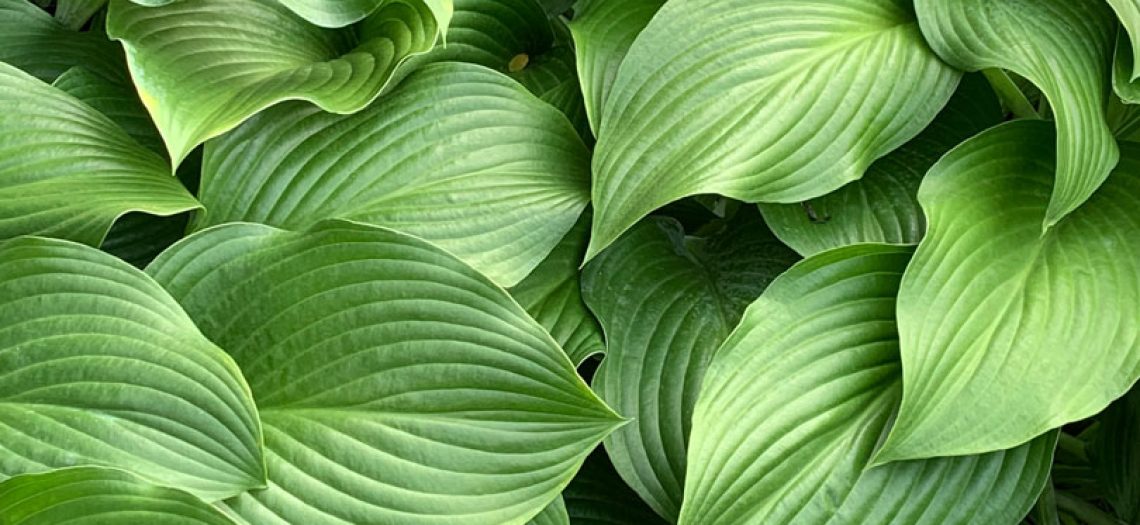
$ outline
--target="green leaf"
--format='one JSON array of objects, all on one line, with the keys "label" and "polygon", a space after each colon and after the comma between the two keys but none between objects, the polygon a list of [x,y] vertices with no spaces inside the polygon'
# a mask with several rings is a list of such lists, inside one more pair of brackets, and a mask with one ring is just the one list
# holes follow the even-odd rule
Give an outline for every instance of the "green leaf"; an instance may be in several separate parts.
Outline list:
[{"label": "green leaf", "polygon": [[263,485],[265,473],[261,455],[261,431],[249,389],[232,359],[206,339],[172,298],[141,271],[95,249],[65,241],[34,238],[21,238],[0,243],[0,371],[0,478],[73,465],[106,465],[131,470],[153,481],[177,486],[206,499],[217,500]]},{"label": "green leaf", "polygon": [[[1126,33],[1120,29],[1117,39],[1115,54],[1113,61],[1112,80],[1115,93],[1127,104],[1140,104],[1140,82],[1133,82],[1129,77],[1133,68],[1134,58],[1133,51],[1129,46]],[[1112,124],[1111,117],[1108,123]]]},{"label": "green leaf", "polygon": [[1112,404],[1097,419],[1100,425],[1096,435],[1091,441],[1087,449],[1093,472],[1103,494],[1117,514],[1128,524],[1140,523],[1140,388],[1133,388],[1129,393]]},{"label": "green leaf", "polygon": [[908,0],[695,0],[666,3],[635,41],[618,72],[603,112],[593,169],[594,228],[588,258],[592,258],[648,212],[688,195],[714,193],[749,202],[796,202],[824,195],[861,176],[873,161],[905,143],[924,128],[952,95],[960,74],[941,62],[924,44]]},{"label": "green leaf", "polygon": [[46,82],[51,82],[66,71],[76,66],[83,66],[91,71],[102,74],[119,70],[123,59],[122,51],[103,35],[95,32],[75,32],[46,12],[26,0],[0,0],[0,61],[17,67]]},{"label": "green leaf", "polygon": [[823,523],[936,523],[941,525],[1017,523],[1031,508],[1048,475],[1056,434],[1048,435],[1016,449],[982,455],[903,462],[867,470],[873,452],[896,410],[902,384],[895,319],[895,297],[912,248],[866,244],[822,252],[800,263],[774,281],[757,301],[749,306],[741,323],[718,351],[707,372],[693,416],[693,426],[681,524],[759,523],[770,524]]},{"label": "green leaf", "polygon": [[108,0],[57,0],[54,16],[58,21],[66,27],[70,29],[77,30],[86,24],[98,12],[106,5]]},{"label": "green leaf", "polygon": [[231,129],[260,110],[286,100],[306,100],[329,112],[351,113],[366,107],[394,80],[398,67],[410,57],[431,50],[447,25],[449,10],[437,11],[439,0],[411,0],[404,2],[386,2],[366,19],[351,28],[325,29],[309,23],[273,0],[206,0],[180,1],[157,7],[142,7],[126,0],[111,1],[107,27],[109,35],[123,43],[133,78],[143,101],[164,138],[175,166],[197,145]]},{"label": "green leaf", "polygon": [[950,101],[929,127],[905,145],[872,164],[862,179],[850,183],[835,192],[801,204],[760,204],[765,219],[779,238],[804,256],[842,246],[865,242],[879,242],[897,244],[917,244],[925,232],[925,221],[917,199],[918,188],[927,170],[946,152],[969,137],[1002,121],[1002,111],[997,98],[982,75],[967,75]]},{"label": "green leaf", "polygon": [[1043,223],[1047,229],[1083,204],[1104,181],[1119,159],[1119,152],[1103,114],[1108,91],[1114,23],[1112,12],[1102,0],[1004,0],[998,3],[987,0],[915,0],[915,7],[923,32],[934,49],[943,59],[958,68],[973,71],[989,68],[1007,69],[1030,80],[1044,92],[1056,116],[1057,136],[1057,159],[1056,181]]},{"label": "green leaf", "polygon": [[573,525],[666,525],[665,521],[651,509],[627,486],[614,469],[603,448],[599,446],[595,451],[590,454],[563,494],[570,520]]},{"label": "green leaf", "polygon": [[725,231],[711,238],[686,237],[677,220],[655,217],[643,221],[585,268],[582,285],[585,301],[601,322],[607,343],[607,353],[591,384],[600,397],[624,415],[636,418],[636,422],[613,433],[605,441],[606,450],[623,479],[658,513],[674,522],[681,506],[691,413],[704,372],[713,353],[737,323],[746,305],[759,296],[768,283],[799,258],[775,238],[759,219],[759,213],[751,209],[737,217]]},{"label": "green leaf", "polygon": [[504,286],[513,286],[530,273],[568,232],[588,202],[589,152],[565,117],[501,74],[470,64],[451,63],[426,66],[407,79],[392,93],[360,113],[349,116],[330,115],[304,103],[287,104],[267,111],[207,147],[200,197],[209,210],[197,226],[236,221],[256,222],[299,230],[326,218],[344,218],[398,229],[427,239],[448,250]]},{"label": "green leaf", "polygon": [[528,522],[528,525],[569,525],[569,518],[565,504],[562,496],[558,496],[555,500],[536,516]]},{"label": "green leaf", "polygon": [[[1124,31],[1120,36],[1120,43],[1124,45],[1129,57],[1135,56],[1140,48],[1140,0],[1106,0],[1115,12],[1120,21]],[[1127,82],[1131,82],[1140,78],[1140,64],[1135,64],[1129,59],[1127,64],[1128,68],[1123,72],[1121,79]],[[1132,47],[1127,47],[1130,41]],[[1118,47],[1118,57],[1120,52]]]},{"label": "green leaf", "polygon": [[580,0],[575,6],[575,15],[569,26],[577,49],[577,69],[585,99],[585,107],[592,130],[597,131],[604,106],[621,64],[634,41],[666,0]]},{"label": "green leaf", "polygon": [[1092,416],[1122,394],[1140,377],[1140,308],[1140,274],[1135,267],[1140,254],[1140,146],[1125,145],[1121,164],[1091,200],[1043,235],[1040,226],[1050,202],[1054,165],[1052,126],[1040,121],[1016,121],[991,129],[959,146],[931,169],[918,195],[931,226],[902,282],[898,310],[905,389],[898,419],[876,461],[979,453],[1013,447],[1060,425]]},{"label": "green leaf", "polygon": [[81,101],[6,64],[0,63],[0,145],[0,239],[29,234],[59,237],[98,246],[118,217],[131,211],[167,216],[199,208],[199,204],[171,174],[168,165],[161,157],[139,145],[109,119]]},{"label": "green leaf", "polygon": [[605,352],[601,329],[583,301],[581,293],[579,264],[583,257],[588,239],[590,216],[586,213],[546,258],[528,277],[509,290],[511,294],[527,312],[547,330],[565,351],[575,365],[579,365],[588,358]]},{"label": "green leaf", "polygon": [[233,356],[248,377],[265,429],[270,487],[229,501],[229,507],[252,523],[521,524],[536,515],[555,498],[590,450],[622,421],[588,389],[558,345],[517,303],[485,277],[434,245],[394,231],[341,221],[326,221],[305,232],[287,232],[263,225],[235,224],[212,228],[189,237],[158,258],[147,270],[179,300],[205,333]]},{"label": "green leaf", "polygon": [[77,467],[36,474],[23,475],[0,482],[0,512],[5,524],[22,525],[55,525],[64,523],[76,525],[136,525],[142,522],[160,524],[233,525],[232,521],[216,508],[183,491],[155,485],[125,471],[93,467]]},{"label": "green leaf", "polygon": [[[307,22],[326,28],[340,28],[363,20],[391,2],[387,0],[276,0]],[[445,19],[451,12],[451,0],[421,0],[435,15],[438,19]],[[129,0],[137,4],[152,7],[164,6],[180,0]]]},{"label": "green leaf", "polygon": [[82,66],[76,66],[58,77],[52,85],[76,98],[95,109],[110,119],[138,143],[159,154],[166,154],[162,139],[128,79],[111,79],[106,76],[98,74]]}]

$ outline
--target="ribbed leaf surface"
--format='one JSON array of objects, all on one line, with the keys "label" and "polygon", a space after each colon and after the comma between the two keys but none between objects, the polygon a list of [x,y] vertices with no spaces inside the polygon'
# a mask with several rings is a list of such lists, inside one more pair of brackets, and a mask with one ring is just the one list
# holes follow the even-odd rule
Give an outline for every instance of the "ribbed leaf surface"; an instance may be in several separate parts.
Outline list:
[{"label": "ribbed leaf surface", "polygon": [[0,243],[0,371],[0,478],[76,465],[105,465],[128,469],[159,483],[178,486],[207,499],[221,499],[264,484],[264,471],[260,450],[261,432],[249,389],[233,361],[203,336],[174,300],[141,271],[94,249],[65,241],[21,238]]},{"label": "ribbed leaf surface", "polygon": [[635,40],[618,73],[604,108],[593,167],[594,232],[589,253],[594,256],[650,211],[688,195],[715,193],[750,202],[796,202],[824,195],[861,176],[873,161],[908,141],[929,123],[952,95],[960,75],[936,57],[923,40],[908,0],[693,0],[667,3]]},{"label": "ribbed leaf surface", "polygon": [[253,523],[299,523],[521,525],[544,509],[559,493],[592,448],[621,421],[591,393],[561,349],[501,288],[441,249],[410,236],[355,223],[327,221],[306,232],[287,232],[263,225],[241,224],[221,226],[193,235],[159,257],[147,270],[174,294],[209,337],[232,354],[249,379],[265,428],[270,487],[229,501],[230,508]]},{"label": "ribbed leaf surface", "polygon": [[96,32],[75,32],[46,12],[27,0],[0,0],[0,61],[17,67],[46,82],[51,82],[66,71],[80,65],[99,73],[116,71],[123,59],[122,51],[103,35]]},{"label": "ribbed leaf surface", "polygon": [[1054,134],[1049,123],[1020,121],[996,127],[968,141],[942,159],[929,173],[918,195],[931,226],[902,282],[898,310],[904,377],[904,394],[900,415],[877,461],[977,453],[1013,447],[1058,426],[1091,416],[1128,390],[1140,375],[1140,302],[1140,270],[1140,148],[1126,143],[1120,166],[1090,201],[1043,235],[1040,226],[1049,205],[1054,169]]},{"label": "ribbed leaf surface", "polygon": [[588,151],[565,117],[504,76],[476,65],[451,63],[426,66],[401,84],[392,94],[352,116],[331,115],[301,103],[288,104],[265,112],[234,132],[208,145],[200,196],[209,211],[198,226],[235,221],[257,222],[297,230],[327,218],[344,218],[395,228],[435,242],[505,286],[514,285],[531,272],[569,230],[588,202]]}]

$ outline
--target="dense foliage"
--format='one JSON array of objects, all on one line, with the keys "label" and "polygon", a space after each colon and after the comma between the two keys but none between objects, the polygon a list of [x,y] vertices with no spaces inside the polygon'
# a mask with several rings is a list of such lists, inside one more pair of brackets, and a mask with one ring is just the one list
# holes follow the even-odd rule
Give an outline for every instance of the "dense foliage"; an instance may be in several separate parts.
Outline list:
[{"label": "dense foliage", "polygon": [[1140,524],[1140,388],[1129,392],[1140,377],[1140,104],[1140,0],[0,0],[0,524],[761,525]]}]

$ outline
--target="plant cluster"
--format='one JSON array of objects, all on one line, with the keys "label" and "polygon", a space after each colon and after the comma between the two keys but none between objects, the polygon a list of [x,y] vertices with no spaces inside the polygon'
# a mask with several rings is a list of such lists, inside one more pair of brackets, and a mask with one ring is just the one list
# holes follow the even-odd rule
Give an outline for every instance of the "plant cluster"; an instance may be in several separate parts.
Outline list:
[{"label": "plant cluster", "polygon": [[113,524],[306,525],[876,525],[1140,525],[1140,388],[1130,392],[1140,375],[1140,61],[1140,0],[0,0],[0,525]]}]

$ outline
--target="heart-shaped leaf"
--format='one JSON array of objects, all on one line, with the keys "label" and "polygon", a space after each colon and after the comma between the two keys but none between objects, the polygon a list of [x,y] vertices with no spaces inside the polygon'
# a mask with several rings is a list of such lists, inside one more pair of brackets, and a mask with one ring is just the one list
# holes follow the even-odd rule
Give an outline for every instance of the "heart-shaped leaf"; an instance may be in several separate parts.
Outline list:
[{"label": "heart-shaped leaf", "polygon": [[921,131],[951,97],[960,75],[937,58],[923,40],[908,0],[692,0],[667,3],[636,39],[617,74],[603,112],[593,170],[594,227],[588,256],[593,257],[650,211],[688,195],[715,193],[750,202],[797,202],[824,195],[861,176],[874,160],[897,148]]},{"label": "heart-shaped leaf", "polygon": [[137,525],[141,522],[159,524],[234,525],[232,521],[218,509],[185,492],[175,489],[154,485],[125,471],[94,467],[77,467],[36,474],[21,475],[0,483],[0,516],[4,524],[33,525],[52,525],[65,523],[73,525]]},{"label": "heart-shaped leaf", "polygon": [[391,95],[352,116],[331,115],[299,102],[271,109],[208,146],[200,196],[210,212],[197,224],[201,226],[236,221],[258,222],[298,230],[326,218],[344,218],[395,228],[437,243],[503,285],[512,286],[530,273],[568,232],[588,202],[589,152],[565,117],[501,74],[472,64],[449,63],[426,66],[404,81]]},{"label": "heart-shaped leaf", "polygon": [[877,461],[978,453],[1014,447],[1048,430],[1093,415],[1123,394],[1140,376],[1140,271],[1140,146],[1125,144],[1120,166],[1089,201],[1043,235],[1040,226],[1048,208],[1053,181],[1055,136],[1048,122],[1018,121],[996,127],[959,146],[930,170],[918,196],[931,226],[904,278],[897,303],[904,377],[904,395],[898,419]]},{"label": "heart-shaped leaf", "polygon": [[601,114],[619,68],[634,41],[665,2],[665,0],[581,0],[575,6],[575,14],[570,26],[577,52],[577,67],[591,128],[596,132],[602,119]]},{"label": "heart-shaped leaf", "polygon": [[1056,180],[1043,225],[1049,228],[1085,202],[1103,182],[1118,161],[1119,153],[1103,114],[1107,96],[1115,24],[1111,9],[1101,0],[940,0],[915,0],[915,7],[924,34],[936,52],[949,63],[962,69],[974,71],[989,68],[1008,69],[1030,80],[1044,92],[1056,114],[1057,138],[1057,163]]},{"label": "heart-shaped leaf", "polygon": [[265,475],[261,455],[261,431],[249,389],[232,360],[205,338],[172,298],[141,271],[95,249],[65,241],[34,238],[21,238],[0,243],[0,371],[0,474],[0,478],[72,465],[105,465],[129,469],[153,481],[177,486],[212,501],[263,485]]},{"label": "heart-shaped leaf", "polygon": [[502,289],[440,248],[405,234],[349,222],[326,221],[305,232],[287,232],[263,225],[239,224],[216,227],[191,236],[161,255],[147,270],[180,301],[204,332],[233,356],[248,377],[265,429],[270,488],[229,501],[230,508],[253,523],[505,524],[526,522],[555,499],[589,451],[622,421],[591,392],[560,348]]},{"label": "heart-shaped leaf", "polygon": [[565,351],[573,363],[580,364],[591,356],[604,353],[605,349],[601,329],[583,301],[581,293],[579,265],[584,254],[588,239],[589,227],[589,215],[584,215],[574,227],[535,270],[525,279],[510,290],[511,295],[547,330]]},{"label": "heart-shaped leaf", "polygon": [[620,429],[606,439],[605,447],[617,471],[652,508],[671,521],[675,521],[681,505],[691,413],[704,372],[713,353],[736,324],[745,306],[760,294],[770,281],[799,258],[768,231],[753,207],[738,216],[724,232],[712,238],[687,238],[676,220],[656,217],[643,221],[584,269],[582,288],[584,299],[603,325],[608,351],[593,380],[593,389],[621,414],[637,419],[635,423]]},{"label": "heart-shaped leaf", "polygon": [[872,164],[862,179],[850,183],[835,192],[801,204],[760,204],[765,219],[778,238],[805,256],[841,246],[865,242],[879,242],[897,244],[917,244],[925,232],[925,221],[917,199],[918,189],[925,173],[942,155],[961,142],[979,132],[1002,121],[1002,111],[997,98],[982,75],[967,75],[950,101],[930,126],[910,142]]},{"label": "heart-shaped leaf", "polygon": [[140,211],[156,215],[172,215],[199,208],[199,204],[170,172],[169,166],[161,157],[138,144],[106,116],[64,92],[48,85],[9,65],[0,62],[0,138],[0,239],[29,234],[59,237],[98,246],[118,217],[130,211]]},{"label": "heart-shaped leaf", "polygon": [[[446,28],[451,4],[445,0],[370,1],[380,7],[354,27],[328,30],[311,24],[274,0],[209,0],[175,1],[159,7],[145,7],[126,0],[111,0],[107,28],[109,34],[123,43],[136,86],[164,139],[176,166],[195,146],[234,127],[258,111],[285,100],[308,100],[328,112],[352,113],[368,105],[391,83],[398,67],[410,57],[430,50]],[[295,0],[293,6],[311,2]],[[335,5],[326,1],[314,5]]]},{"label": "heart-shaped leaf", "polygon": [[912,248],[866,244],[822,252],[800,263],[772,283],[717,352],[707,372],[695,410],[681,524],[743,524],[859,523],[864,524],[936,523],[941,525],[1017,523],[1029,510],[1048,476],[1056,434],[1048,435],[1015,449],[982,455],[903,462],[867,469],[873,452],[896,410],[902,385],[895,318],[895,297]]}]

